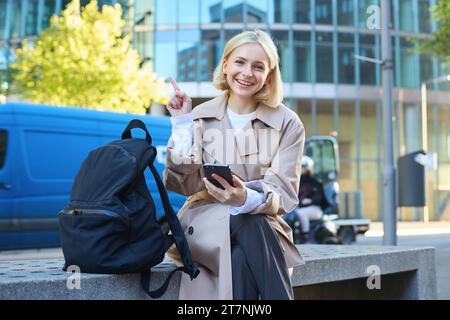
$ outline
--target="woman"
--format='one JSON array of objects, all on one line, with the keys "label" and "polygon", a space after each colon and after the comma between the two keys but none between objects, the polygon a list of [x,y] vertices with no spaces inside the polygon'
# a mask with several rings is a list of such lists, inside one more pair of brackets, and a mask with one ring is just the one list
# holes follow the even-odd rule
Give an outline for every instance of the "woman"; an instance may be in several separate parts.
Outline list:
[{"label": "woman", "polygon": [[[225,94],[197,106],[192,112],[191,100],[178,86],[175,80],[171,79],[175,94],[170,100],[167,106],[173,126],[167,152],[167,165],[163,176],[168,189],[190,197],[179,214],[180,222],[185,231],[194,260],[199,263],[201,272],[194,281],[182,274],[179,299],[292,299],[293,295],[289,277],[288,268],[305,263],[302,257],[292,242],[292,231],[280,217],[293,210],[298,204],[298,194],[304,139],[304,128],[297,115],[281,104],[283,97],[277,50],[270,37],[261,30],[240,33],[227,42],[221,60],[214,73],[213,85],[217,88],[223,90]],[[221,163],[228,164],[233,174],[234,187],[218,176],[213,176],[225,189],[216,187],[204,177],[202,167],[203,163]],[[170,250],[171,257],[178,262],[175,250]]]}]

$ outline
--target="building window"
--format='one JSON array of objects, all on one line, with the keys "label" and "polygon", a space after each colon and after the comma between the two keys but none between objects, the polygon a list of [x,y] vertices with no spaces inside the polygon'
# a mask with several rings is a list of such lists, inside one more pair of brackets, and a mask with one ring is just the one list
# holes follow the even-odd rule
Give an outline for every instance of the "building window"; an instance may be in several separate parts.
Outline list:
[{"label": "building window", "polygon": [[176,16],[177,18],[176,9],[176,0],[156,0],[156,6],[155,10],[156,14],[156,25],[175,25],[176,23]]},{"label": "building window", "polygon": [[316,14],[316,24],[331,24],[333,23],[332,18],[332,1],[330,0],[316,0],[316,4],[315,8]]},{"label": "building window", "polygon": [[[362,61],[360,59],[359,63],[360,67],[360,84],[365,85],[376,85],[376,66],[374,63]],[[375,36],[368,34],[359,34],[359,55],[366,57],[372,58],[376,58],[375,45]]]},{"label": "building window", "polygon": [[419,87],[418,81],[419,67],[417,64],[416,54],[410,50],[414,47],[408,40],[407,38],[401,37],[400,40],[400,75],[399,73],[400,81],[400,87],[415,88]]},{"label": "building window", "polygon": [[[154,2],[153,4],[148,1],[138,1],[140,2],[135,2],[133,16],[133,25],[148,25],[153,24],[154,19],[155,15]],[[161,10],[163,10],[162,7]]]},{"label": "building window", "polygon": [[22,3],[21,1],[12,1],[12,18],[10,22],[11,24],[11,32],[10,37],[13,38],[19,38],[21,35],[21,31],[23,30],[20,30],[21,24],[21,16],[23,8]]},{"label": "building window", "polygon": [[420,70],[421,82],[424,82],[429,80],[433,78],[432,65],[432,58],[428,55],[424,54],[420,54]]},{"label": "building window", "polygon": [[339,103],[339,130],[338,134],[339,144],[340,168],[341,169],[340,176],[340,187],[344,190],[356,190],[356,148],[355,139],[356,135],[355,116],[355,101],[345,101],[341,100]]},{"label": "building window", "polygon": [[328,83],[333,83],[333,34],[328,32],[316,32],[316,76],[317,82]]},{"label": "building window", "polygon": [[267,23],[268,8],[267,1],[253,0],[247,0],[246,11],[247,24],[248,23]]},{"label": "building window", "polygon": [[[72,0],[62,0],[61,2],[61,6],[60,8],[62,12],[71,1],[72,3]],[[82,5],[82,3],[80,0],[80,4]],[[58,14],[60,14],[59,12]]]},{"label": "building window", "polygon": [[315,135],[324,135],[326,136],[331,134],[330,133],[334,128],[334,119],[333,104],[333,100],[316,100],[316,130]]},{"label": "building window", "polygon": [[178,74],[177,80],[182,81],[196,81],[197,67],[198,48],[200,40],[199,30],[180,30],[178,35],[179,43],[178,41],[177,64],[177,76]]},{"label": "building window", "polygon": [[269,23],[291,23],[292,19],[291,17],[292,13],[293,0],[269,0]]},{"label": "building window", "polygon": [[312,126],[313,128],[312,119],[312,104],[311,100],[305,99],[297,99],[299,100],[295,100],[296,106],[296,111],[300,118],[304,126],[306,138],[312,135]]},{"label": "building window", "polygon": [[419,8],[418,7],[419,15],[419,31],[425,33],[430,33],[431,31],[431,11],[430,13],[431,5],[430,0],[419,0],[418,4]]},{"label": "building window", "polygon": [[235,23],[241,23],[243,22],[244,10],[244,0],[240,1],[232,0],[223,0],[224,22]]},{"label": "building window", "polygon": [[399,16],[399,29],[403,31],[407,31],[414,32],[414,19],[413,0],[399,0],[399,8],[398,12]]},{"label": "building window", "polygon": [[145,31],[141,31],[143,32],[135,32],[133,38],[133,46],[138,52],[141,59],[141,64],[143,64],[152,60],[154,54],[152,46],[154,41],[153,40],[153,32]]},{"label": "building window", "polygon": [[338,10],[338,24],[341,25],[353,25],[353,1],[351,0],[341,0],[337,2]]},{"label": "building window", "polygon": [[222,3],[220,0],[201,0],[201,23],[205,24],[210,23],[220,23],[221,21]]},{"label": "building window", "polygon": [[165,31],[155,31],[155,63],[154,63],[156,75],[163,77],[167,77],[169,76],[176,77],[177,66],[176,65],[177,60],[176,43],[176,36],[175,31],[171,30]]},{"label": "building window", "polygon": [[26,36],[37,35],[38,13],[38,9],[39,1],[37,0],[29,0],[27,8],[26,17],[25,34]]},{"label": "building window", "polygon": [[199,22],[199,1],[197,0],[195,1],[178,1],[178,23],[181,24],[198,24]]},{"label": "building window", "polygon": [[218,64],[221,57],[222,52],[222,48],[220,40],[220,32],[217,30],[202,30],[201,33],[201,37],[199,61],[200,67],[199,81],[212,81],[213,77],[213,73],[215,68]]},{"label": "building window", "polygon": [[294,0],[294,6],[295,4],[294,11],[295,15],[294,20],[297,23],[311,23],[312,19],[311,18],[312,13],[309,0]]},{"label": "building window", "polygon": [[5,34],[6,29],[6,25],[7,21],[6,20],[7,4],[7,0],[0,0],[0,40],[5,39],[9,36]]},{"label": "building window", "polygon": [[46,29],[50,24],[50,22],[51,16],[55,14],[55,8],[56,10],[55,4],[56,6],[56,0],[45,0],[44,5],[44,9],[42,18],[42,22],[41,27],[42,25],[42,29]]},{"label": "building window", "polygon": [[294,81],[299,82],[312,82],[312,75],[311,42],[311,32],[294,32],[294,46],[295,62],[294,64],[295,68]]},{"label": "building window", "polygon": [[343,33],[339,33],[338,36],[338,73],[339,83],[349,84],[353,84],[355,82],[354,69],[355,65],[354,50],[354,38],[353,34]]},{"label": "building window", "polygon": [[280,59],[280,69],[282,77],[282,80],[288,82],[292,81],[292,72],[291,61],[291,50],[289,50],[289,35],[288,31],[272,31],[272,37],[276,45]]}]

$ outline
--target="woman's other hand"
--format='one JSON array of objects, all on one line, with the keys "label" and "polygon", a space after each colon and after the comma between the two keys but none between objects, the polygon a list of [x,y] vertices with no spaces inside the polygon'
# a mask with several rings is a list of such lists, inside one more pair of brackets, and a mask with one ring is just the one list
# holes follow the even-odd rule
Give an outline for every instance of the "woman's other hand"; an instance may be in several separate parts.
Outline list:
[{"label": "woman's other hand", "polygon": [[175,117],[178,116],[190,113],[192,110],[192,101],[190,97],[184,92],[180,89],[176,81],[172,77],[168,77],[171,83],[174,90],[174,94],[169,101],[167,105],[167,108],[171,116]]},{"label": "woman's other hand", "polygon": [[222,189],[217,187],[205,178],[203,178],[204,183],[207,190],[210,195],[214,198],[221,203],[236,206],[241,206],[245,203],[247,196],[246,188],[244,184],[237,176],[233,175],[233,180],[235,187],[231,186],[227,181],[217,174],[213,174],[212,177],[220,183],[225,189]]}]

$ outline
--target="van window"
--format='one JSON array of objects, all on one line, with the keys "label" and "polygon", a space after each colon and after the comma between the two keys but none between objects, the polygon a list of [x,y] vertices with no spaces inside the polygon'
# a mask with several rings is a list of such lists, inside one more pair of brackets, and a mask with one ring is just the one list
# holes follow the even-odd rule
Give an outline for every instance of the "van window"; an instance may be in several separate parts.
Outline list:
[{"label": "van window", "polygon": [[0,130],[0,169],[2,169],[4,165],[6,157],[7,143],[7,131],[5,130]]}]

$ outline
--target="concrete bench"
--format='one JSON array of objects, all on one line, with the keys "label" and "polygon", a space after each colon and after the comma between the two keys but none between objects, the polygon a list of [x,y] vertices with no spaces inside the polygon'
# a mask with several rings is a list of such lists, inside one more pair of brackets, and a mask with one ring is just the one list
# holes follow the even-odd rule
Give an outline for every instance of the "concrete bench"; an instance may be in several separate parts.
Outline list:
[{"label": "concrete bench", "polygon": [[[434,248],[370,246],[304,245],[298,246],[306,261],[306,265],[295,268],[292,277],[295,299],[437,299]],[[63,260],[57,259],[39,260],[0,261],[0,299],[150,299],[140,287],[140,276],[136,274],[117,275],[80,274],[80,289],[74,288],[73,275],[62,271]],[[152,288],[159,286],[174,267],[169,260],[153,268],[152,281]],[[176,299],[178,294],[180,275],[178,274],[173,277],[167,292],[160,298],[165,299]]]}]

